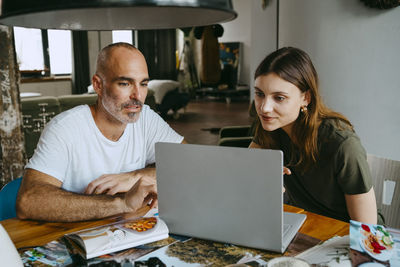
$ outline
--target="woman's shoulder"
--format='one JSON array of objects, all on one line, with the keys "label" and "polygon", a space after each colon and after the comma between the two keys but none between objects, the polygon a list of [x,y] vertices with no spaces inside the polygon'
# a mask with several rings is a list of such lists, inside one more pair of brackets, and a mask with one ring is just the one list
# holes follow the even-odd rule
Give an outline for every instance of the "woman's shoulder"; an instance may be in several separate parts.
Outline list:
[{"label": "woman's shoulder", "polygon": [[350,138],[354,138],[358,139],[358,137],[354,131],[351,125],[350,125],[343,121],[339,119],[334,119],[328,118],[330,119],[323,119],[319,127],[319,131],[318,135],[320,140],[323,141],[327,141],[341,143]]},{"label": "woman's shoulder", "polygon": [[361,143],[360,139],[354,131],[351,126],[342,121],[338,121],[329,119],[320,124],[320,128],[319,136],[320,152],[330,157],[334,155],[343,158],[356,158],[360,156],[365,159],[365,150]]}]

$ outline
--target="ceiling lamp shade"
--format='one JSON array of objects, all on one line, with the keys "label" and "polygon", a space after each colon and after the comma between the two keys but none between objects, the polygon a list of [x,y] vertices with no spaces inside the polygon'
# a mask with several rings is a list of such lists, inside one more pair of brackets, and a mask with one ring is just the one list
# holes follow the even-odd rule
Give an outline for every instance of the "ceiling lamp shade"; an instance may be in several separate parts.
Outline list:
[{"label": "ceiling lamp shade", "polygon": [[30,28],[51,29],[88,30],[115,30],[148,29],[158,29],[179,28],[197,26],[210,25],[231,20],[236,18],[237,14],[233,9],[232,0],[0,0],[2,3],[1,10],[0,23],[5,25],[26,27]]}]

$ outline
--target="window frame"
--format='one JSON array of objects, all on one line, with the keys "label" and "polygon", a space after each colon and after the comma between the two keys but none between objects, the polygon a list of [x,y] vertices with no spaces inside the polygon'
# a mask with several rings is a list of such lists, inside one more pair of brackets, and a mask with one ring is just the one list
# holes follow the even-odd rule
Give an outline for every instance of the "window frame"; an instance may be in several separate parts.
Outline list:
[{"label": "window frame", "polygon": [[[49,42],[48,33],[47,29],[41,29],[42,45],[42,53],[44,65],[44,70],[19,70],[21,77],[21,82],[47,81],[51,80],[66,79],[72,79],[72,73],[65,73],[51,74],[50,58],[49,51]],[[15,36],[13,36],[14,47],[15,45]],[[73,47],[70,48],[73,50]]]}]

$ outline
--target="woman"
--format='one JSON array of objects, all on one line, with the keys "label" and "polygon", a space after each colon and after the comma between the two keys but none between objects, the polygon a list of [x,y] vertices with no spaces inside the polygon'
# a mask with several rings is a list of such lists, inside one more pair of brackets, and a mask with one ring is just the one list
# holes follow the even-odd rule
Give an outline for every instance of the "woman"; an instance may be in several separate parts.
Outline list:
[{"label": "woman", "polygon": [[285,172],[284,182],[286,191],[292,203],[309,211],[345,221],[350,219],[370,223],[377,223],[377,214],[375,196],[365,151],[349,120],[342,115],[327,108],[323,103],[319,94],[317,74],[309,57],[304,51],[289,46],[278,50],[267,56],[258,67],[255,73],[255,105],[258,116],[256,124],[256,134],[249,148],[281,149],[284,155]]}]

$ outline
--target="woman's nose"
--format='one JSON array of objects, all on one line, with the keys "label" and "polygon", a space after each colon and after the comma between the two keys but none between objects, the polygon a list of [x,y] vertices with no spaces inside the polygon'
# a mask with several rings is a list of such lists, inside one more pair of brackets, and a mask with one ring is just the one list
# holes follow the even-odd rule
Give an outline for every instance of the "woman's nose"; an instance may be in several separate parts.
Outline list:
[{"label": "woman's nose", "polygon": [[264,113],[271,112],[273,109],[273,103],[270,99],[266,98],[265,98],[263,102],[261,107],[261,111]]}]

